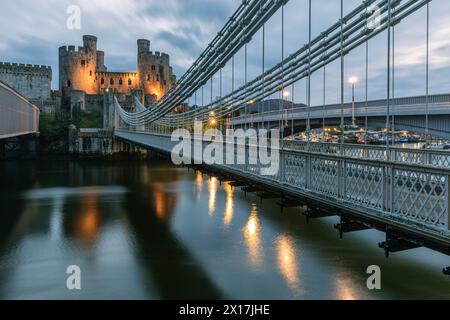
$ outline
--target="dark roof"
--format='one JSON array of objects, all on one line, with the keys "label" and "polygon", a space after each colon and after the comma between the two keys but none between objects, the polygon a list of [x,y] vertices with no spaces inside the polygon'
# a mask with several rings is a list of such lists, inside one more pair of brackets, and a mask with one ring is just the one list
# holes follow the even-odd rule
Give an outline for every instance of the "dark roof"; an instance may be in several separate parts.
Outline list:
[{"label": "dark roof", "polygon": [[266,100],[247,105],[247,111],[250,112],[261,112],[276,111],[282,109],[288,109],[306,107],[306,105],[302,104],[296,104],[291,101],[288,101],[280,99],[268,99],[270,100]]}]

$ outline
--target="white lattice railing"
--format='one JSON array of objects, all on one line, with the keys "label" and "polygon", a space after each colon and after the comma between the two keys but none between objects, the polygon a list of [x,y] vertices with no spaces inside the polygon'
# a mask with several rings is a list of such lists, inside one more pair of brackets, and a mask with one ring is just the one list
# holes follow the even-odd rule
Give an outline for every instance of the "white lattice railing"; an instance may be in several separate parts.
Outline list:
[{"label": "white lattice railing", "polygon": [[350,144],[346,144],[319,142],[310,142],[286,140],[282,142],[285,148],[295,150],[329,154],[360,159],[379,160],[388,160],[403,163],[434,166],[435,167],[450,168],[450,151],[443,150],[439,151],[422,149],[402,148],[392,148],[386,149],[386,147],[378,146],[371,146]]}]

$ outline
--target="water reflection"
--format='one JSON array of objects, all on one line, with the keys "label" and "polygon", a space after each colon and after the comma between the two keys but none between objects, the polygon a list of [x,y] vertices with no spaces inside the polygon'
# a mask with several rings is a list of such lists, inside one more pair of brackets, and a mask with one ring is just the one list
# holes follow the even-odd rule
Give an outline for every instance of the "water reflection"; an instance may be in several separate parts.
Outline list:
[{"label": "water reflection", "polygon": [[171,192],[167,192],[165,183],[154,182],[151,186],[151,194],[153,195],[154,209],[156,216],[160,221],[165,223],[169,222],[173,214],[176,205],[177,199],[177,195]]},{"label": "water reflection", "polygon": [[[208,298],[217,299],[221,298],[221,292],[208,277],[206,273],[172,231],[171,224],[178,199],[178,194],[169,192],[167,183],[153,182],[150,188],[150,192],[144,193],[136,192],[128,194],[124,202],[124,207],[133,237],[134,250],[136,257],[144,267],[144,284],[151,284],[148,290],[157,292],[161,299],[204,299]],[[189,207],[186,213],[191,213]]]},{"label": "water reflection", "polygon": [[229,226],[233,218],[234,210],[234,197],[233,192],[234,194],[233,188],[229,183],[225,183],[224,185],[224,189],[226,194],[226,200],[224,216],[224,223],[225,227]]},{"label": "water reflection", "polygon": [[357,299],[357,295],[356,291],[351,282],[344,278],[342,278],[338,277],[337,279],[336,277],[336,296],[335,298],[339,300],[355,300]]},{"label": "water reflection", "polygon": [[[21,298],[39,299],[44,298],[73,299],[73,293],[65,289],[67,264],[79,264],[88,280],[85,288],[75,296],[82,299],[140,298],[145,299],[169,298],[174,299],[286,299],[299,298],[316,299],[423,298],[449,298],[450,283],[436,271],[448,263],[447,258],[425,251],[418,251],[421,261],[415,258],[416,252],[396,254],[395,261],[383,265],[383,291],[367,291],[365,270],[368,264],[382,265],[385,260],[382,252],[373,246],[384,234],[373,233],[351,234],[338,244],[329,219],[307,226],[296,210],[288,210],[281,215],[275,201],[265,201],[264,206],[258,207],[244,198],[242,192],[224,183],[224,188],[218,187],[218,179],[204,180],[199,172],[193,176],[178,168],[173,168],[165,162],[137,163],[89,162],[40,164],[37,170],[20,174],[29,164],[15,164],[15,168],[3,169],[0,165],[0,206],[3,210],[0,225],[0,299]],[[218,213],[215,217],[208,216],[205,212]]]},{"label": "water reflection", "polygon": [[101,225],[101,215],[99,205],[99,195],[94,193],[87,193],[82,199],[82,207],[81,212],[76,218],[73,224],[74,228],[73,231],[73,235],[83,246],[87,248],[91,248],[95,246]]},{"label": "water reflection", "polygon": [[197,200],[199,200],[202,193],[203,187],[203,176],[201,172],[197,172],[196,175],[196,191],[197,189],[196,196]]},{"label": "water reflection", "polygon": [[209,196],[208,209],[208,213],[210,216],[214,215],[214,214],[216,210],[216,200],[218,184],[218,179],[215,177],[211,177],[211,178],[208,183]]},{"label": "water reflection", "polygon": [[50,200],[51,208],[49,236],[54,240],[59,240],[63,233],[68,236],[75,238],[82,246],[88,249],[95,247],[103,222],[103,215],[100,200],[103,197],[115,197],[120,196],[127,192],[125,188],[117,186],[111,186],[107,187],[99,186],[85,186],[87,187],[69,188],[44,188],[29,191],[24,194],[24,198],[29,201],[43,201]]},{"label": "water reflection", "polygon": [[262,264],[262,260],[263,252],[262,254],[261,235],[261,228],[260,223],[257,212],[257,208],[256,204],[252,204],[252,208],[251,213],[245,226],[243,230],[248,250],[248,259],[249,263],[256,271],[260,270]]},{"label": "water reflection", "polygon": [[301,293],[301,289],[298,269],[298,265],[294,241],[290,236],[284,235],[280,235],[276,240],[277,261],[279,270],[286,281],[291,290],[297,294]]}]

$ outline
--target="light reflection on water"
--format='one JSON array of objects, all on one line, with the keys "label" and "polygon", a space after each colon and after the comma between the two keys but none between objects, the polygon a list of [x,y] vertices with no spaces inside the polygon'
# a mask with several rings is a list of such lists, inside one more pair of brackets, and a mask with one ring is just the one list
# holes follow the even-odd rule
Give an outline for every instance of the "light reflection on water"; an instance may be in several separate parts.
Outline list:
[{"label": "light reflection on water", "polygon": [[243,230],[248,250],[248,258],[249,264],[253,267],[255,271],[259,271],[261,267],[263,255],[263,250],[261,242],[261,227],[257,212],[257,208],[256,204],[252,204],[252,209],[250,215],[246,224]]},{"label": "light reflection on water", "polygon": [[229,183],[225,183],[224,185],[224,189],[226,194],[226,200],[224,216],[224,227],[228,227],[232,221],[234,212],[234,192],[233,188]]},{"label": "light reflection on water", "polygon": [[278,236],[276,240],[277,254],[278,267],[281,273],[287,282],[289,286],[295,293],[299,295],[302,291],[301,286],[299,275],[299,265],[297,259],[296,249],[294,244],[294,240],[288,235],[283,234]]},{"label": "light reflection on water", "polygon": [[216,201],[217,191],[218,181],[216,177],[212,177],[209,179],[208,186],[209,194],[208,211],[209,215],[213,215],[215,213],[216,209]]},{"label": "light reflection on water", "polygon": [[81,241],[83,245],[87,247],[91,247],[95,246],[98,234],[99,234],[100,223],[99,199],[99,195],[94,193],[88,193],[81,199],[81,209],[82,211],[79,218],[77,219],[75,224],[74,233],[75,237]]},{"label": "light reflection on water", "polygon": [[345,279],[336,278],[336,285],[337,293],[335,297],[335,299],[342,300],[354,300],[358,299],[358,295],[354,291],[353,284]]},{"label": "light reflection on water", "polygon": [[[133,298],[144,299],[167,298],[300,299],[442,298],[450,298],[450,281],[439,273],[441,268],[450,264],[448,258],[423,249],[397,254],[387,261],[375,244],[383,238],[383,234],[369,231],[349,235],[340,241],[332,227],[334,221],[329,218],[306,224],[298,209],[289,209],[281,213],[275,201],[266,201],[260,205],[255,195],[244,197],[244,193],[226,183],[220,185],[216,177],[207,177],[158,162],[142,163],[60,163],[55,165],[37,164],[7,164],[0,172],[4,178],[0,184],[0,198],[0,207],[5,208],[0,226],[0,298],[56,298],[60,299],[83,298]],[[68,292],[65,288],[65,268],[71,264],[81,265],[85,287],[81,292]],[[383,274],[382,292],[367,291],[365,269],[372,264],[381,265]],[[32,175],[22,168],[33,169]],[[5,181],[19,181],[17,185]]]},{"label": "light reflection on water", "polygon": [[201,172],[196,172],[196,195],[197,201],[200,197],[203,189],[203,177]]}]

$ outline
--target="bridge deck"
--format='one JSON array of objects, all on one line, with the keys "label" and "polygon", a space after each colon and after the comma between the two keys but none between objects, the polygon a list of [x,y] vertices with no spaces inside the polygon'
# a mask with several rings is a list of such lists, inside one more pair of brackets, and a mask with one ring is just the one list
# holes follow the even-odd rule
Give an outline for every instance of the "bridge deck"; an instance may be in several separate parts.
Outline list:
[{"label": "bridge deck", "polygon": [[13,89],[4,83],[0,81],[0,139],[4,139],[37,133],[39,132],[39,115],[40,111],[39,108],[30,103],[28,100]]},{"label": "bridge deck", "polygon": [[[450,203],[449,189],[450,177],[450,169],[405,162],[351,157],[345,155],[297,150],[283,146],[280,150],[279,170],[275,176],[261,176],[261,166],[248,164],[242,165],[213,165],[211,168],[240,178],[293,198],[306,198],[322,205],[334,208],[339,215],[348,215],[363,222],[368,222],[374,227],[383,231],[392,230],[418,245],[426,246],[450,255],[449,207]],[[158,150],[169,154],[178,142],[172,142],[170,136],[120,130],[115,133],[117,137],[137,145]]]}]

